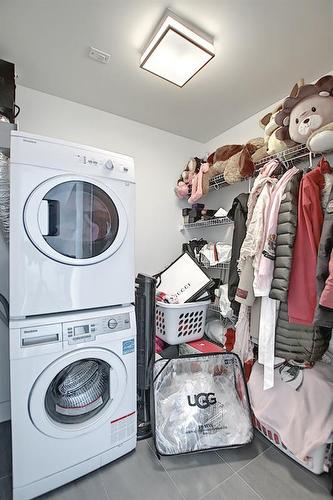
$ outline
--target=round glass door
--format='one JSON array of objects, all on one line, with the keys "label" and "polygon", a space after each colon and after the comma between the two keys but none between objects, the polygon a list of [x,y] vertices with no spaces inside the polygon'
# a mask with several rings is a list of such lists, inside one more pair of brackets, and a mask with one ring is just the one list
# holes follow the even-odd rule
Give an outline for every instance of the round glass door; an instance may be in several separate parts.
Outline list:
[{"label": "round glass door", "polygon": [[123,362],[117,354],[108,349],[97,347],[90,347],[71,351],[56,359],[41,372],[32,387],[29,397],[29,415],[35,427],[45,434],[57,438],[71,438],[91,431],[110,419],[119,406],[126,392],[127,382],[127,371]]},{"label": "round glass door", "polygon": [[83,181],[71,181],[58,184],[45,195],[41,203],[39,211],[39,223],[42,234],[47,243],[60,254],[76,259],[87,259],[98,256],[107,250],[116,238],[119,226],[119,219],[116,207],[108,195],[96,185]]},{"label": "round glass door", "polygon": [[96,263],[109,257],[121,246],[127,233],[127,216],[124,206],[116,193],[98,181],[91,182],[75,176],[58,176],[50,179],[41,184],[31,193],[25,205],[24,212],[24,224],[28,235],[35,246],[47,256],[62,263],[74,265],[87,265]]},{"label": "round glass door", "polygon": [[107,362],[96,359],[85,359],[80,361],[76,361],[60,371],[58,375],[54,377],[47,390],[45,398],[45,409],[50,418],[57,423],[68,424],[75,424],[84,422],[90,419],[101,411],[107,404],[110,400],[110,367]]}]

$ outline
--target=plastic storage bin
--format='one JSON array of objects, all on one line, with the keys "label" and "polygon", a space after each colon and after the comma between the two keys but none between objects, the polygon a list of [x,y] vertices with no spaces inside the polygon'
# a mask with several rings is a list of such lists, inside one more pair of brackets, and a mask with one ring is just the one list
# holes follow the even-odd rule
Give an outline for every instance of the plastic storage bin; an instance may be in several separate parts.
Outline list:
[{"label": "plastic storage bin", "polygon": [[156,335],[168,344],[175,345],[191,341],[197,340],[203,337],[208,306],[211,301],[184,303],[186,304],[169,304],[156,301]]},{"label": "plastic storage bin", "polygon": [[305,461],[303,461],[298,458],[284,445],[278,432],[266,424],[260,422],[253,414],[253,423],[257,430],[258,430],[278,448],[301,465],[313,473],[319,475],[329,470],[332,454],[333,433],[328,442],[314,450],[307,456]]}]

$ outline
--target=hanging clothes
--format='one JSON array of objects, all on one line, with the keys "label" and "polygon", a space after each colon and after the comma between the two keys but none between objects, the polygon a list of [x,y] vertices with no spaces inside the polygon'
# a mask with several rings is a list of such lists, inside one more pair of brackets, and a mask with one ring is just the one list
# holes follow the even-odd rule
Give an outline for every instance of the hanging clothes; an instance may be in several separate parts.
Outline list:
[{"label": "hanging clothes", "polygon": [[281,203],[279,212],[277,229],[276,256],[273,278],[271,286],[270,297],[280,301],[280,305],[277,317],[275,336],[275,355],[288,360],[313,362],[319,360],[327,349],[328,344],[326,332],[314,329],[312,325],[304,325],[294,324],[289,322],[288,308],[288,292],[294,243],[296,234],[299,187],[303,174],[300,170],[297,174],[290,179],[285,189]]},{"label": "hanging clothes", "polygon": [[317,256],[323,222],[323,213],[321,203],[322,193],[325,187],[325,174],[331,174],[332,170],[326,159],[322,158],[315,169],[304,176],[301,182],[298,206],[298,224],[296,234],[290,280],[288,299],[289,322],[309,325],[313,324],[315,310],[317,301],[316,286],[316,274]]},{"label": "hanging clothes", "polygon": [[289,180],[284,192],[279,211],[277,224],[276,255],[274,266],[273,279],[271,284],[270,297],[281,302],[287,302],[289,283],[292,261],[293,250],[296,233],[298,213],[297,215],[299,188],[303,173],[301,170]]},{"label": "hanging clothes", "polygon": [[333,328],[333,189],[332,187],[329,197],[328,203],[326,207],[323,226],[318,253],[317,270],[317,290],[319,302],[316,310],[315,319],[315,325],[321,326],[329,328]]},{"label": "hanging clothes", "polygon": [[277,232],[279,213],[281,203],[286,187],[290,181],[299,171],[295,166],[286,172],[278,181],[273,189],[268,207],[268,215],[264,230],[264,236],[263,249],[260,258],[258,268],[254,273],[254,293],[256,297],[264,296],[268,296],[270,292],[274,269],[274,265],[276,254]]},{"label": "hanging clothes", "polygon": [[264,390],[269,389],[274,386],[274,358],[275,334],[277,317],[279,306],[279,302],[269,297],[273,276],[277,234],[277,228],[279,211],[283,194],[288,183],[298,172],[297,168],[293,167],[284,174],[276,184],[272,192],[270,202],[268,206],[268,213],[266,225],[264,232],[265,236],[262,253],[259,263],[258,269],[254,271],[254,294],[258,297],[262,297],[259,328],[259,338],[258,361],[264,365]]},{"label": "hanging clothes", "polygon": [[267,218],[267,211],[272,191],[277,182],[276,178],[270,177],[279,164],[275,159],[267,163],[262,172],[256,180],[250,194],[248,204],[248,209],[247,232],[240,251],[240,256],[238,266],[240,273],[239,285],[235,297],[235,301],[251,306],[254,301],[253,287],[254,271],[258,268],[260,257],[260,251],[263,244],[264,236],[265,218]]},{"label": "hanging clothes", "polygon": [[281,357],[289,361],[291,360],[299,362],[315,362],[321,359],[323,355],[327,350],[329,343],[330,334],[331,330],[323,328],[315,327],[312,325],[301,325],[289,322],[288,311],[288,306],[287,302],[281,302],[278,314],[275,335],[275,356]]},{"label": "hanging clothes", "polygon": [[235,327],[235,333],[236,337],[234,350],[240,357],[243,363],[252,362],[253,356],[253,347],[250,338],[249,305],[252,305],[254,299],[253,290],[253,260],[256,254],[257,249],[260,248],[262,237],[262,230],[264,223],[264,216],[269,197],[270,189],[278,180],[270,177],[280,163],[274,160],[267,163],[263,168],[256,179],[249,196],[248,205],[247,232],[240,251],[240,257],[238,267],[241,272],[239,283],[236,293],[235,300],[241,303],[238,321]]},{"label": "hanging clothes", "polygon": [[241,303],[239,313],[238,320],[235,326],[235,342],[233,350],[239,357],[244,365],[253,363],[253,346],[250,339],[250,332],[249,328],[250,324],[250,320],[249,316],[250,312],[249,307]]},{"label": "hanging clothes", "polygon": [[237,269],[238,261],[240,253],[240,250],[246,234],[246,225],[248,210],[247,206],[249,197],[249,193],[242,193],[235,198],[231,208],[227,215],[230,220],[234,221],[234,225],[232,245],[232,250],[229,269],[228,290],[228,296],[231,307],[233,310],[234,314],[238,316],[240,304],[234,300],[239,281],[239,275]]}]

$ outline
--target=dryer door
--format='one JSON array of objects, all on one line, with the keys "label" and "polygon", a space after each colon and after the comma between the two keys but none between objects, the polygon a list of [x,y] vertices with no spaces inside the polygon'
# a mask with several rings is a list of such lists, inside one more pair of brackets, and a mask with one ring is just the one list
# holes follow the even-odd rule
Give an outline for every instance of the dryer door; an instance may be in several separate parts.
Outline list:
[{"label": "dryer door", "polygon": [[125,393],[127,384],[127,372],[125,366],[119,357],[111,351],[104,348],[83,348],[69,353],[56,360],[42,372],[34,384],[29,399],[29,411],[32,422],[41,432],[50,436],[64,438],[71,438],[89,431],[109,420],[117,409]]},{"label": "dryer door", "polygon": [[94,264],[107,258],[117,251],[126,236],[127,228],[127,217],[125,209],[117,195],[106,186],[98,181],[72,176],[58,176],[48,180],[36,188],[27,200],[24,211],[24,223],[27,234],[35,246],[47,256],[62,263],[74,265],[83,265]]}]

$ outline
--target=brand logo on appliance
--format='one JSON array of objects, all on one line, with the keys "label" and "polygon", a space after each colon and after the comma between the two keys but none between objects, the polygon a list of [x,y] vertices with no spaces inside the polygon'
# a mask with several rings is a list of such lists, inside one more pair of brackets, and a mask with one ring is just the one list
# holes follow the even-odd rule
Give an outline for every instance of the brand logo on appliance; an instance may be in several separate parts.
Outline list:
[{"label": "brand logo on appliance", "polygon": [[193,407],[196,406],[201,409],[205,409],[212,405],[216,404],[217,402],[215,395],[215,393],[200,393],[192,396],[190,395],[187,396],[188,401],[188,405]]}]

